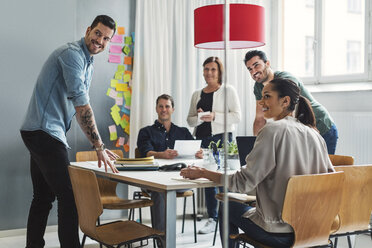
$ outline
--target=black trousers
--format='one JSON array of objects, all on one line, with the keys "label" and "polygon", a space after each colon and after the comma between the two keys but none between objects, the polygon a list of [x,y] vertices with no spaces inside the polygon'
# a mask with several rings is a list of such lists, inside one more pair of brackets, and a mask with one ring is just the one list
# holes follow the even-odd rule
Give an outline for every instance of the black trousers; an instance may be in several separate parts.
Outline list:
[{"label": "black trousers", "polygon": [[69,161],[66,147],[63,143],[52,137],[44,131],[38,130],[36,131],[21,131],[22,138],[31,155],[30,168],[31,176],[33,187],[33,197],[28,218],[27,229],[26,248],[35,248],[44,247],[45,242],[43,237],[46,229],[48,216],[53,202],[57,197],[58,205],[58,235],[61,248],[79,248],[78,217],[68,170]]}]

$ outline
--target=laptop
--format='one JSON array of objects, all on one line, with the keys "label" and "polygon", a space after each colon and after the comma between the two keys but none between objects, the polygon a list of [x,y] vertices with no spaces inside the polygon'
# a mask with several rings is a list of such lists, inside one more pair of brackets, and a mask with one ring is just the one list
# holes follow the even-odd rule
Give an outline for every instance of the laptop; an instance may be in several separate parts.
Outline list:
[{"label": "laptop", "polygon": [[240,161],[241,166],[244,166],[246,163],[245,158],[246,160],[246,156],[250,153],[253,148],[256,138],[256,136],[237,136],[236,139]]}]

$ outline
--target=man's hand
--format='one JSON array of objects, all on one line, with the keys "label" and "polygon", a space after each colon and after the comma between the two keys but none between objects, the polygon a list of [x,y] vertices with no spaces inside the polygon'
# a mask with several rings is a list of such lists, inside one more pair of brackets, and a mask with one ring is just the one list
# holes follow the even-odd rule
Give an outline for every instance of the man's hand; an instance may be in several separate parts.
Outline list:
[{"label": "man's hand", "polygon": [[168,149],[163,152],[161,152],[162,156],[161,157],[165,159],[172,159],[178,156],[178,152],[176,150],[170,149]]},{"label": "man's hand", "polygon": [[98,166],[100,169],[102,164],[102,161],[105,167],[105,172],[107,172],[107,166],[109,166],[114,174],[119,172],[114,164],[109,159],[114,160],[119,157],[119,156],[106,149],[104,150],[97,150]]},{"label": "man's hand", "polygon": [[195,157],[201,159],[203,158],[203,151],[201,148],[200,150],[196,152]]}]

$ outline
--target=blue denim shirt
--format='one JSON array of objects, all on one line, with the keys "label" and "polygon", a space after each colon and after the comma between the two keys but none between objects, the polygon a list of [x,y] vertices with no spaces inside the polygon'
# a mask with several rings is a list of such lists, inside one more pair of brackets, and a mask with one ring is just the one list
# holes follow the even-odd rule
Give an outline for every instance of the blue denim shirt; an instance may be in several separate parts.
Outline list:
[{"label": "blue denim shirt", "polygon": [[83,37],[81,40],[67,44],[57,49],[49,56],[42,69],[37,80],[23,124],[21,127],[21,131],[29,131],[42,130],[62,142],[69,148],[66,137],[67,132],[70,128],[72,119],[76,112],[74,107],[89,104],[89,88],[91,83],[93,70],[93,59],[88,50]]},{"label": "blue denim shirt", "polygon": [[137,142],[137,146],[141,154],[141,157],[146,157],[147,152],[151,151],[160,152],[164,151],[169,148],[170,149],[174,149],[175,140],[193,140],[193,137],[187,128],[177,126],[172,123],[168,133],[165,128],[157,119],[152,126],[148,126],[143,128],[139,131]]}]

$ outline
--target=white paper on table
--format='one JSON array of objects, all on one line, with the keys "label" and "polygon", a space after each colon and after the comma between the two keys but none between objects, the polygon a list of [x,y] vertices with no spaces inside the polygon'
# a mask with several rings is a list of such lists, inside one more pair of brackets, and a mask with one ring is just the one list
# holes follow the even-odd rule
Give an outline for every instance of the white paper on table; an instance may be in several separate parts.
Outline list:
[{"label": "white paper on table", "polygon": [[199,112],[198,114],[197,121],[197,125],[199,125],[205,121],[201,120],[201,117],[207,115],[211,114],[210,113],[210,111],[206,111],[208,112]]},{"label": "white paper on table", "polygon": [[178,152],[178,156],[181,157],[188,157],[195,156],[196,152],[198,152],[200,149],[201,144],[201,140],[177,140],[175,141],[174,150],[176,150]]},{"label": "white paper on table", "polygon": [[205,183],[209,183],[213,182],[208,179],[204,178],[194,179],[190,179],[184,178],[180,176],[181,177],[174,177],[170,179],[180,181],[187,182],[198,183],[200,184]]}]

